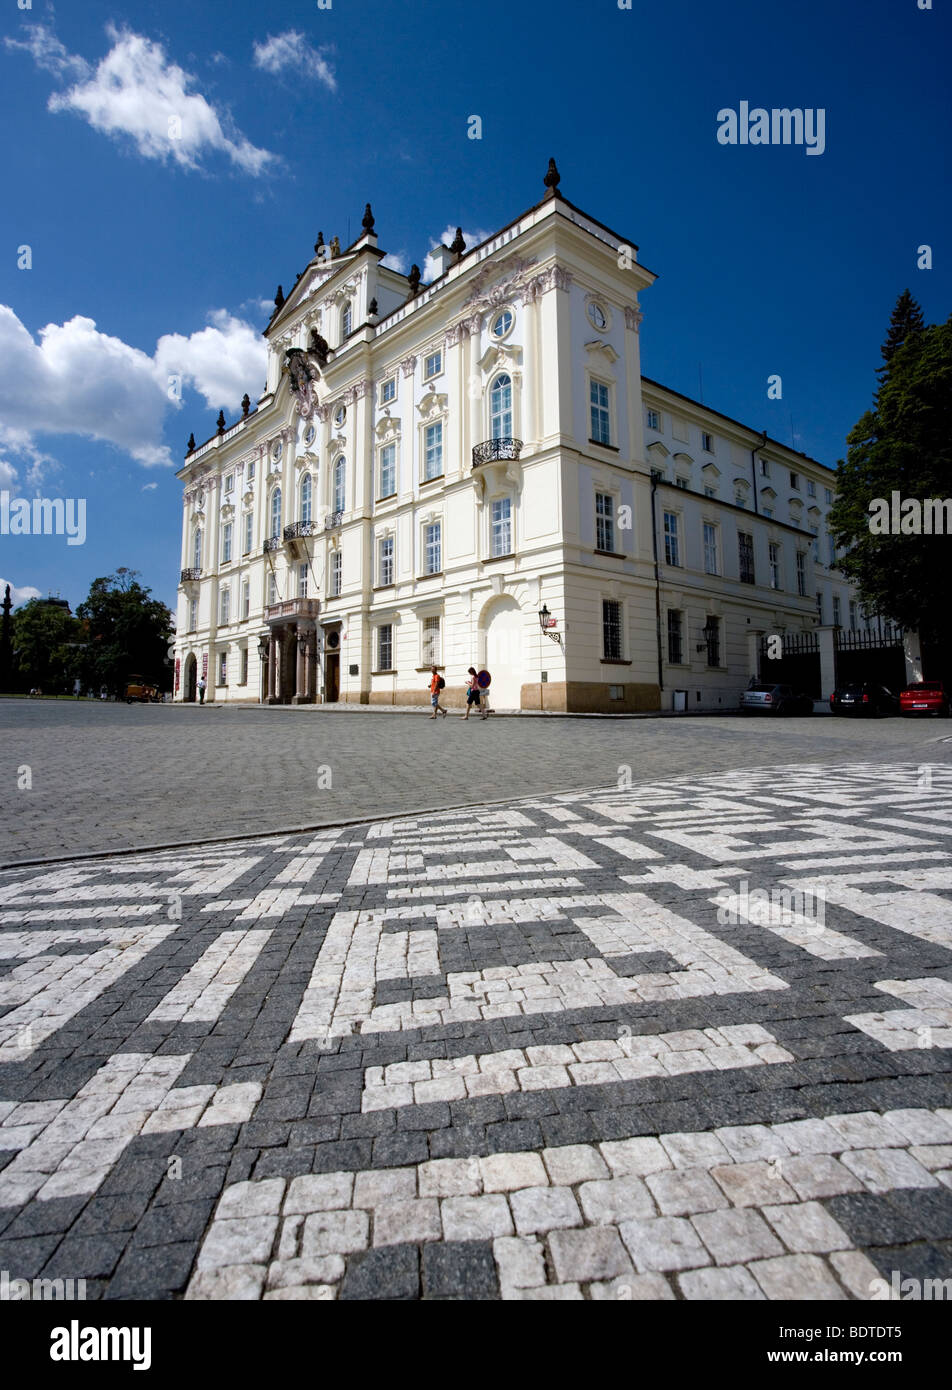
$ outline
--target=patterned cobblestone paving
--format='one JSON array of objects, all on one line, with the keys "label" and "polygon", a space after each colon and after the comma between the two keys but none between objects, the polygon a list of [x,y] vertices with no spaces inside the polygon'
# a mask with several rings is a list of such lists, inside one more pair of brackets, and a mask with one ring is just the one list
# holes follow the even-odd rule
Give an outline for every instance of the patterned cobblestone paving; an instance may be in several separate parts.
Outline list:
[{"label": "patterned cobblestone paving", "polygon": [[925,787],[912,766],[862,764],[719,773],[258,840],[0,874],[0,1266],[13,1278],[86,1278],[88,1297],[288,1299],[869,1299],[876,1278],[952,1278],[952,863],[952,769],[935,766]]}]

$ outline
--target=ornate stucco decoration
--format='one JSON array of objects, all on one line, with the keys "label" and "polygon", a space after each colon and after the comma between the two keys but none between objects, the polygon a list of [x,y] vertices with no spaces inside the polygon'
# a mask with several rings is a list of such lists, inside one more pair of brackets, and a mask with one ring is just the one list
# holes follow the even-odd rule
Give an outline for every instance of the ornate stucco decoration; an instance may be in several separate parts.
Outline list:
[{"label": "ornate stucco decoration", "polygon": [[295,400],[298,414],[305,419],[312,415],[316,401],[315,386],[320,377],[320,371],[315,357],[299,348],[289,348],[286,353],[286,358],[283,369],[288,375],[292,394]]},{"label": "ornate stucco decoration", "polygon": [[440,393],[430,390],[422,398],[416,407],[423,422],[439,417],[445,413],[448,405],[448,393]]},{"label": "ornate stucco decoration", "polygon": [[[488,312],[507,303],[514,295],[523,290],[527,280],[527,273],[536,263],[535,259],[524,259],[512,254],[499,261],[489,263],[480,270],[474,278],[464,306],[482,312]],[[495,279],[495,284],[489,285]]]},{"label": "ornate stucco decoration", "polygon": [[625,306],[624,311],[626,328],[638,332],[640,324],[643,318],[643,312],[636,306]]},{"label": "ornate stucco decoration", "polygon": [[619,355],[611,345],[603,340],[596,339],[585,344],[586,352],[596,358],[600,358],[611,366],[618,360]]},{"label": "ornate stucco decoration", "polygon": [[405,378],[412,376],[414,370],[418,360],[416,356],[412,354],[402,360],[399,364]]}]

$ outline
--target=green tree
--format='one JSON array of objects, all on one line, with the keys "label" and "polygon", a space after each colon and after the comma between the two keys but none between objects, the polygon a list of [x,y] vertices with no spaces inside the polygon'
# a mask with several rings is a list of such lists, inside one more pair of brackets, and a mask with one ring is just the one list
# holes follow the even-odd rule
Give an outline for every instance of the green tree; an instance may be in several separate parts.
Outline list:
[{"label": "green tree", "polygon": [[79,625],[66,606],[35,597],[12,613],[12,643],[16,683],[22,688],[38,687],[48,694],[71,692],[73,678],[76,673],[77,649],[71,644],[78,640]]},{"label": "green tree", "polygon": [[141,585],[136,571],[120,567],[113,576],[94,579],[86,600],[76,610],[82,626],[82,668],[85,683],[97,691],[103,685],[112,693],[121,694],[130,676],[135,675],[164,689],[171,688],[171,669],[166,658],[173,633],[171,612],[165,604],[152,598],[150,589]]},{"label": "green tree", "polygon": [[848,435],[848,459],[838,461],[837,496],[828,520],[838,547],[846,547],[837,567],[858,585],[862,599],[871,612],[917,630],[933,653],[943,653],[952,637],[952,610],[946,593],[952,553],[952,538],[938,535],[874,535],[869,531],[870,505],[875,499],[890,500],[894,491],[903,499],[946,498],[952,473],[952,317],[944,324],[922,327],[918,307],[907,292],[899,299],[882,352],[885,362],[874,404]]}]

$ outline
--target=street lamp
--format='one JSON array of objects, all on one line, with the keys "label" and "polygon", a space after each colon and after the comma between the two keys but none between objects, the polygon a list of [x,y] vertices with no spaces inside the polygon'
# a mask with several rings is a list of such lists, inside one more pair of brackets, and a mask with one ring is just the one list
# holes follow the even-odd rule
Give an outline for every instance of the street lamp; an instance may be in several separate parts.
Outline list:
[{"label": "street lamp", "polygon": [[550,630],[556,626],[556,620],[551,615],[546,604],[544,604],[539,613],[540,628],[545,636],[560,646],[562,645],[562,636],[558,633]]}]

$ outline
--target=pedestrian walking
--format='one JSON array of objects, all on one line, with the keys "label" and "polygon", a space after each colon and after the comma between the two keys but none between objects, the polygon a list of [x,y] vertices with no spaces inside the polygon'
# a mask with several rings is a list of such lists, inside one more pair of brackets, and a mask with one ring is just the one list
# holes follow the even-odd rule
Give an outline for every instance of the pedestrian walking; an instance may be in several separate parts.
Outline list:
[{"label": "pedestrian walking", "polygon": [[199,698],[199,703],[203,705],[204,701],[206,688],[206,681],[204,675],[199,679],[197,687]]},{"label": "pedestrian walking", "polygon": [[440,693],[445,687],[445,680],[439,673],[437,666],[433,665],[431,669],[431,681],[429,686],[432,710],[431,718],[436,719],[438,713],[446,718],[446,711],[439,703]]},{"label": "pedestrian walking", "polygon": [[474,707],[482,719],[486,719],[487,715],[481,705],[481,692],[478,680],[478,675],[474,667],[469,667],[468,672],[469,678],[466,689],[466,711],[462,717],[464,721],[468,720],[471,712]]}]

